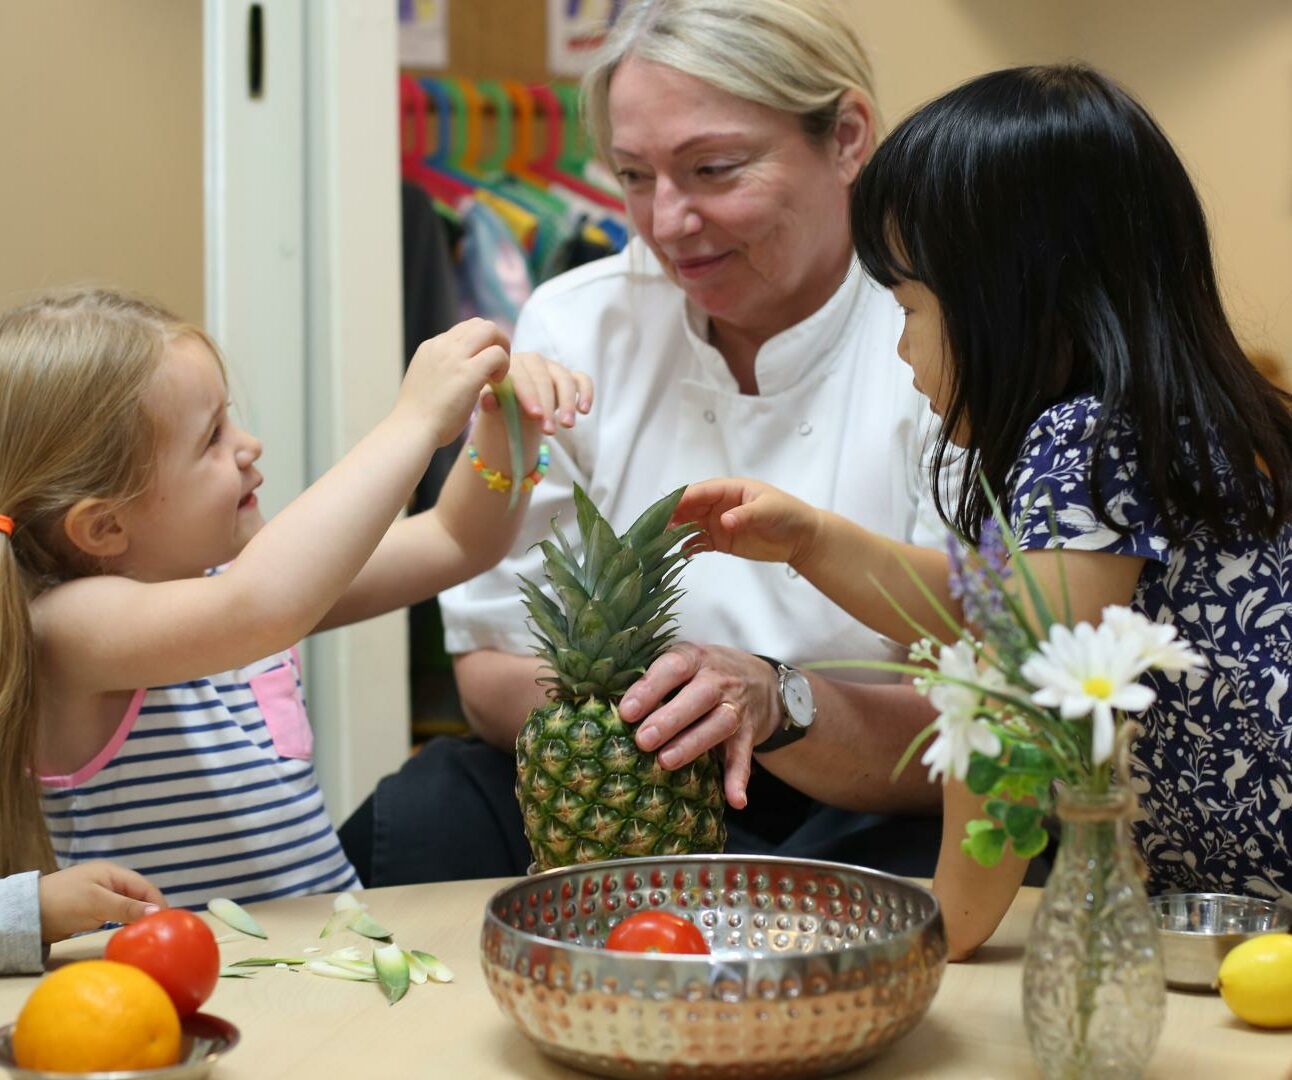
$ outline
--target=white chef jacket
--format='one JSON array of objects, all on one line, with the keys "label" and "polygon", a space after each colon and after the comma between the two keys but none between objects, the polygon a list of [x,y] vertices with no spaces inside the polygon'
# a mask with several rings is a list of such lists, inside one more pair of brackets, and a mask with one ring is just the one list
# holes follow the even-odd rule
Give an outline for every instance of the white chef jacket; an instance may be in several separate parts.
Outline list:
[{"label": "white chef jacket", "polygon": [[[551,439],[551,471],[536,489],[516,546],[500,566],[440,595],[448,652],[456,654],[483,648],[528,654],[534,642],[515,575],[543,584],[539,540],[550,536],[553,516],[577,547],[571,483],[582,486],[618,534],[659,497],[687,483],[720,476],[752,476],[894,538],[941,547],[947,533],[933,507],[925,462],[933,421],[927,400],[912,386],[910,369],[896,355],[903,315],[890,294],[866,277],[855,260],[839,290],[813,315],[766,341],[756,356],[757,395],[743,395],[719,351],[707,342],[707,316],[693,307],[638,238],[622,252],[575,269],[539,286],[521,312],[512,345],[516,351],[536,351],[592,376],[596,392],[592,413]],[[899,656],[896,647],[846,614],[788,567],[707,552],[693,559],[681,578],[686,591],[676,607],[680,638],[773,656],[787,663]],[[889,682],[884,673],[840,669],[834,677]]]}]

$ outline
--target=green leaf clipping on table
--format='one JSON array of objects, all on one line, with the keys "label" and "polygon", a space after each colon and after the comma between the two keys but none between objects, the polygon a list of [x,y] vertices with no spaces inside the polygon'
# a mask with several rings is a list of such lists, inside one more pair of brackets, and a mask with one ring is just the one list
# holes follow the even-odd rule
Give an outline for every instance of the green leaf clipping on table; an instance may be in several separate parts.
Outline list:
[{"label": "green leaf clipping on table", "polygon": [[[394,1004],[403,998],[412,984],[422,985],[428,982],[446,983],[453,980],[453,972],[435,956],[421,950],[404,950],[391,943],[374,945],[370,961],[356,945],[341,947],[325,957],[272,956],[247,958],[222,966],[219,975],[226,978],[249,978],[257,968],[297,969],[325,977],[358,982],[378,982],[389,1003]],[[341,929],[348,929],[379,941],[391,938],[393,933],[369,915],[365,905],[349,892],[334,897],[332,914],[320,935],[325,937]],[[240,931],[260,937],[267,936],[251,916],[231,900],[215,899],[207,906],[214,915]],[[309,947],[304,952],[318,952],[317,947]]]},{"label": "green leaf clipping on table", "polygon": [[267,939],[267,934],[255,919],[248,912],[235,902],[226,898],[214,898],[207,903],[208,912],[232,928],[250,936]]},{"label": "green leaf clipping on table", "polygon": [[424,967],[430,980],[439,983],[447,983],[453,981],[454,975],[447,965],[433,955],[421,950],[414,949],[409,951],[411,956]]},{"label": "green leaf clipping on table", "polygon": [[395,944],[374,947],[372,958],[372,965],[382,988],[390,1004],[395,1004],[407,993],[410,983],[410,965],[404,952]]}]

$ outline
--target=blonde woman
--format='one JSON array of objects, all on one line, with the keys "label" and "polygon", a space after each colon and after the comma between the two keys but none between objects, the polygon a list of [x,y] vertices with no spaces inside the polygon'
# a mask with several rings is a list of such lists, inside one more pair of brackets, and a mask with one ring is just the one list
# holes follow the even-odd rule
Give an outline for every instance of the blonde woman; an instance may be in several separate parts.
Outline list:
[{"label": "blonde woman", "polygon": [[[854,30],[827,0],[642,0],[626,4],[584,89],[587,116],[602,157],[620,179],[636,236],[624,253],[575,270],[540,287],[520,314],[516,341],[615,385],[601,399],[596,420],[554,440],[552,471],[508,560],[441,599],[462,702],[478,742],[435,741],[379,789],[341,833],[361,872],[374,884],[523,872],[530,859],[514,797],[513,742],[529,708],[543,698],[515,582],[518,571],[538,581],[540,554],[530,547],[555,515],[572,524],[571,486],[578,482],[619,530],[662,493],[717,471],[753,474],[899,540],[940,543],[942,533],[920,479],[928,409],[895,362],[902,312],[855,263],[847,231],[848,193],[876,141],[879,124],[868,61]],[[788,679],[810,695],[815,723],[802,728],[783,713],[782,674],[808,661],[888,655],[888,645],[782,569],[729,560],[686,575],[679,612],[683,637],[625,696],[620,712],[637,725],[637,742],[673,767],[714,746],[724,747],[731,849],[835,857],[908,872],[931,873],[937,852],[937,817],[891,818],[893,812],[936,815],[938,792],[911,768],[896,785],[889,778],[899,753],[932,715],[908,687],[814,674]]]},{"label": "blonde woman", "polygon": [[[510,358],[502,332],[480,319],[464,323],[418,348],[390,413],[325,475],[266,524],[257,505],[261,444],[230,415],[224,366],[209,337],[151,304],[100,289],[43,297],[0,317],[0,874],[110,858],[149,877],[173,906],[197,906],[218,895],[249,901],[349,887],[357,883],[326,813],[312,766],[312,738],[302,698],[296,641],[316,629],[342,625],[421,599],[495,562],[517,528],[504,496],[487,489],[463,453],[436,508],[392,525],[435,449],[459,434],[487,383],[511,371],[526,414],[527,453],[539,459],[539,429],[591,402],[588,383],[535,356]],[[474,434],[480,461],[505,461],[506,436],[488,394]]]}]

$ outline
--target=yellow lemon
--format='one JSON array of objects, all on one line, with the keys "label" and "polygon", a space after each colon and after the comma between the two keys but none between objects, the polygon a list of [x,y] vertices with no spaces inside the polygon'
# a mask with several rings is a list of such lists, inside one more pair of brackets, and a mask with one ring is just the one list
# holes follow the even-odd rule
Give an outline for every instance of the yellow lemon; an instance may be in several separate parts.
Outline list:
[{"label": "yellow lemon", "polygon": [[1225,957],[1220,967],[1217,980],[1223,1001],[1243,1020],[1259,1027],[1280,1028],[1292,1026],[1292,933],[1269,933],[1250,939],[1233,948]]}]

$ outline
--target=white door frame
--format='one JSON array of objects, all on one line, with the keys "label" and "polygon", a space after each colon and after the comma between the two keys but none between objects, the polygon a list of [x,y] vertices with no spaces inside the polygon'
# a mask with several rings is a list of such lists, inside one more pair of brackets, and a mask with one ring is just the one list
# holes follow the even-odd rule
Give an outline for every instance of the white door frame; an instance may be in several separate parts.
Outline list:
[{"label": "white door frame", "polygon": [[[247,425],[265,441],[263,501],[267,513],[280,508],[358,440],[390,408],[402,374],[396,12],[394,3],[351,3],[340,0],[262,0],[263,79],[260,97],[249,94],[248,32],[254,0],[204,0],[206,263],[206,324],[228,355],[234,397],[245,410]],[[341,821],[408,752],[410,735],[406,613],[401,612],[308,640],[303,651],[319,778],[334,820]],[[345,507],[337,507],[336,528],[346,528]]]}]

